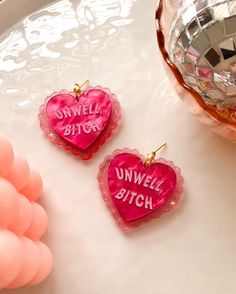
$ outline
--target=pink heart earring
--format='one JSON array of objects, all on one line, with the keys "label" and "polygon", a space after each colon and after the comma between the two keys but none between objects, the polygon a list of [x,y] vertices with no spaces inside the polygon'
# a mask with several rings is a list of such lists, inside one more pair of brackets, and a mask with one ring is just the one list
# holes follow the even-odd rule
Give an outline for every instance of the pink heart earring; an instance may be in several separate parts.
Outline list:
[{"label": "pink heart earring", "polygon": [[73,92],[63,90],[59,92],[55,92],[46,99],[45,103],[41,106],[39,115],[40,125],[47,137],[58,146],[61,147],[84,160],[89,160],[92,156],[106,140],[108,138],[112,135],[112,131],[116,129],[121,118],[121,108],[116,96],[108,89],[100,86],[90,87],[83,91],[82,88],[89,82],[87,81],[82,85],[76,84]]},{"label": "pink heart earring", "polygon": [[140,225],[145,222],[150,221],[151,219],[160,217],[165,212],[167,212],[177,205],[183,193],[183,178],[180,169],[173,164],[175,163],[160,158],[155,160],[157,152],[167,144],[165,144],[153,152],[148,153],[147,159],[136,150],[131,150],[127,148],[121,150],[117,150],[111,155],[106,157],[104,161],[100,166],[98,177],[99,186],[107,205],[118,224],[124,231],[128,231],[132,228]]}]

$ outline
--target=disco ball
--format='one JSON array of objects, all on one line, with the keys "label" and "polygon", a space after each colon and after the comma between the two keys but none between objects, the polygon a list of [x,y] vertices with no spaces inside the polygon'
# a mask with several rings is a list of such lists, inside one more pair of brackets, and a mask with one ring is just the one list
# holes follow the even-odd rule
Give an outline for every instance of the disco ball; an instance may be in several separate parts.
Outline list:
[{"label": "disco ball", "polygon": [[164,0],[159,3],[157,14],[157,30],[158,40],[163,57],[168,67],[168,71],[172,71],[172,75],[178,82],[178,87],[183,89],[178,90],[179,95],[192,102],[192,108],[202,121],[210,126],[214,131],[227,138],[236,141],[236,0]]}]

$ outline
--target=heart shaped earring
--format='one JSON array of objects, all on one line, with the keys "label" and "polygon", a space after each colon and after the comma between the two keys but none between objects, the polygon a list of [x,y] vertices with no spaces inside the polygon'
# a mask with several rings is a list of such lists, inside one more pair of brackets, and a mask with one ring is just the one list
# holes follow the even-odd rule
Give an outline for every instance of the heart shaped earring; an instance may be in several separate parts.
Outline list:
[{"label": "heart shaped earring", "polygon": [[125,231],[129,231],[131,228],[136,227],[143,223],[159,217],[165,212],[167,212],[177,205],[183,193],[183,178],[180,169],[173,164],[175,163],[161,159],[154,160],[157,152],[167,144],[165,144],[153,152],[148,153],[147,159],[136,150],[131,150],[127,148],[121,150],[117,150],[111,155],[105,158],[104,162],[100,166],[98,177],[99,186],[108,207],[111,211],[119,226]]},{"label": "heart shaped earring", "polygon": [[45,103],[41,106],[39,115],[40,125],[45,134],[52,142],[84,160],[88,160],[111,135],[113,130],[116,129],[121,118],[121,108],[116,96],[108,89],[100,86],[90,87],[83,91],[82,87],[89,82],[87,81],[82,85],[76,84],[73,92],[63,90],[59,92],[54,92],[53,94],[46,98]]}]

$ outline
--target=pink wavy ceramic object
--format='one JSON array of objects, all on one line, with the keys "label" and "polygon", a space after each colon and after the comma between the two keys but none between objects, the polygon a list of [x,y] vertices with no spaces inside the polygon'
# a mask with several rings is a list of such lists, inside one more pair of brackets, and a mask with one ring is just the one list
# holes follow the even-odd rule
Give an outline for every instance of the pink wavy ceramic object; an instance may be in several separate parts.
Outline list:
[{"label": "pink wavy ceramic object", "polygon": [[71,152],[73,155],[78,156],[85,160],[89,159],[111,135],[113,130],[117,128],[121,115],[120,105],[115,95],[108,89],[98,86],[96,87],[90,87],[79,96],[77,101],[74,93],[63,90],[59,92],[56,92],[49,96],[41,107],[39,115],[40,125],[47,137],[54,143],[65,150]]},{"label": "pink wavy ceramic object", "polygon": [[13,289],[27,285],[36,275],[39,272],[40,268],[41,257],[38,248],[37,244],[30,239],[26,237],[21,237],[20,239],[23,249],[23,263],[19,273],[18,274],[14,280],[8,285],[7,286],[8,289]]},{"label": "pink wavy ceramic object", "polygon": [[15,234],[8,230],[4,230],[0,228],[0,283],[0,289],[4,288],[16,278],[20,271],[23,265],[23,248],[19,238]]},{"label": "pink wavy ceramic object", "polygon": [[162,159],[155,160],[148,166],[144,165],[145,158],[136,150],[124,149],[122,150],[117,150],[111,155],[105,158],[104,162],[101,164],[98,176],[99,185],[105,201],[108,207],[119,225],[123,230],[128,231],[132,228],[140,225],[143,223],[159,217],[164,213],[172,209],[179,201],[183,192],[183,178],[180,169],[176,167],[173,163]]},{"label": "pink wavy ceramic object", "polygon": [[[14,155],[11,145],[4,137],[0,135],[0,163],[4,163],[0,167],[0,247],[0,289],[5,288],[16,288],[30,284],[35,285],[44,280],[51,271],[52,263],[51,253],[47,247],[40,242],[34,243],[32,240],[39,240],[45,232],[47,228],[47,222],[48,220],[46,211],[39,204],[35,202],[39,197],[42,191],[42,182],[41,178],[37,172],[31,170],[26,160],[17,155]],[[44,250],[40,250],[38,243],[40,243],[42,248],[47,248]]]}]

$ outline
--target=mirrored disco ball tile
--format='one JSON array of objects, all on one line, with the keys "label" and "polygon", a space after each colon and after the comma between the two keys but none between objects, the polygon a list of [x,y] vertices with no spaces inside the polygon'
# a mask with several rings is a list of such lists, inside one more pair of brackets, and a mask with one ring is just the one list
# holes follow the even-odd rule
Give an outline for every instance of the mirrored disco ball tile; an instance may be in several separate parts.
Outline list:
[{"label": "mirrored disco ball tile", "polygon": [[227,39],[223,42],[220,43],[220,48],[222,49],[231,50],[229,51],[234,51],[235,47],[234,45],[234,41],[233,38],[229,38]]},{"label": "mirrored disco ball tile", "polygon": [[197,49],[192,46],[194,45],[189,45],[187,49],[187,52],[191,55],[196,56],[194,57],[199,57],[200,55],[200,54]]},{"label": "mirrored disco ball tile", "polygon": [[215,87],[213,83],[209,81],[202,81],[204,80],[200,81],[200,85],[203,90],[205,91],[214,89]]},{"label": "mirrored disco ball tile", "polygon": [[235,54],[236,56],[236,50],[234,42],[234,39],[233,38],[229,38],[223,42],[220,43],[220,47],[221,51],[222,54],[224,59],[226,60],[234,56]]},{"label": "mirrored disco ball tile", "polygon": [[197,65],[203,67],[208,67],[209,65],[204,56],[203,56],[199,58],[198,61]]},{"label": "mirrored disco ball tile", "polygon": [[224,33],[224,28],[223,24],[218,21],[217,22],[213,24],[215,25],[210,26],[208,30],[207,29],[207,34],[209,41],[210,39],[211,44],[213,44],[221,39]]},{"label": "mirrored disco ball tile", "polygon": [[213,7],[214,18],[217,20],[221,20],[227,17],[229,17],[229,8],[227,3],[223,3],[225,4],[221,4],[214,6]]},{"label": "mirrored disco ball tile", "polygon": [[177,47],[175,49],[175,58],[176,58],[180,61],[184,61],[184,51],[181,49],[183,48]]},{"label": "mirrored disco ball tile", "polygon": [[224,83],[225,82],[225,78],[221,75],[218,73],[214,73],[214,81],[217,82],[222,83],[220,82]]},{"label": "mirrored disco ball tile", "polygon": [[200,31],[200,28],[198,23],[196,19],[195,19],[189,24],[188,29],[187,27],[189,37],[192,38]]},{"label": "mirrored disco ball tile", "polygon": [[217,4],[221,4],[226,2],[228,0],[210,0],[210,4],[213,6],[216,6]]},{"label": "mirrored disco ball tile", "polygon": [[179,45],[181,46],[185,49],[186,49],[190,41],[185,31],[184,31],[182,32],[181,32],[179,40]]},{"label": "mirrored disco ball tile", "polygon": [[222,71],[224,72],[219,73],[219,75],[226,85],[230,83],[231,83],[231,72],[227,71]]},{"label": "mirrored disco ball tile", "polygon": [[229,3],[229,11],[230,15],[232,15],[236,14],[236,2],[234,0],[232,1],[230,0]]},{"label": "mirrored disco ball tile", "polygon": [[188,75],[195,75],[195,67],[190,63],[187,63],[183,64],[183,69],[186,73]]},{"label": "mirrored disco ball tile", "polygon": [[209,1],[208,0],[204,0],[202,1],[195,1],[195,3],[196,9],[198,13],[205,9],[207,9],[205,8],[209,5]]},{"label": "mirrored disco ball tile", "polygon": [[211,69],[207,67],[197,67],[197,73],[200,78],[202,78],[211,79],[213,74]]},{"label": "mirrored disco ball tile", "polygon": [[220,107],[225,107],[232,104],[232,96],[236,96],[236,66],[236,0],[182,0],[179,8],[177,12],[171,28],[169,43],[169,51],[171,60],[177,65],[182,74],[186,84],[198,91],[205,103],[209,104],[213,104]]},{"label": "mirrored disco ball tile", "polygon": [[[227,95],[227,93],[226,89],[228,86],[233,84],[232,77],[230,72],[223,72],[219,74],[214,73],[214,83],[217,87],[219,89],[226,95]],[[226,97],[227,99],[227,96]]]},{"label": "mirrored disco ball tile", "polygon": [[193,41],[192,44],[198,49],[202,52],[206,51],[211,45],[209,40],[207,36],[203,31],[202,33],[197,36]]},{"label": "mirrored disco ball tile", "polygon": [[219,89],[225,96],[226,94],[226,86],[224,82],[214,82],[215,85],[217,89]]},{"label": "mirrored disco ball tile", "polygon": [[185,81],[189,84],[193,85],[197,85],[198,83],[197,79],[195,77],[191,76],[185,76]]},{"label": "mirrored disco ball tile", "polygon": [[191,4],[193,5],[189,5],[186,10],[182,13],[182,21],[183,25],[187,25],[192,19],[196,17],[196,9],[195,5]]},{"label": "mirrored disco ball tile", "polygon": [[213,66],[211,67],[214,67],[220,63],[221,59],[220,60],[220,55],[216,52],[214,48],[210,48],[212,49],[209,49],[205,55],[205,57],[209,63],[211,65]]},{"label": "mirrored disco ball tile", "polygon": [[185,58],[186,62],[193,62],[194,65],[197,61],[197,57],[194,56],[187,53]]},{"label": "mirrored disco ball tile", "polygon": [[183,71],[188,75],[195,75],[195,68],[192,64],[188,63],[184,63],[186,64],[183,64]]},{"label": "mirrored disco ball tile", "polygon": [[236,63],[231,65],[231,71],[232,77],[235,81],[236,77]]},{"label": "mirrored disco ball tile", "polygon": [[230,96],[235,95],[236,95],[236,89],[235,84],[230,85],[226,86],[226,94]]},{"label": "mirrored disco ball tile", "polygon": [[200,55],[198,51],[191,45],[189,47],[188,45],[186,57],[191,61],[195,63],[197,60],[197,59]]},{"label": "mirrored disco ball tile", "polygon": [[204,95],[204,100],[207,104],[212,105],[222,106],[221,105],[222,102],[219,100],[213,99],[209,97],[206,95]]},{"label": "mirrored disco ball tile", "polygon": [[182,62],[181,62],[177,60],[176,60],[175,64],[178,69],[180,70],[180,69]]},{"label": "mirrored disco ball tile", "polygon": [[213,21],[213,17],[210,9],[204,9],[206,10],[202,10],[198,15],[198,19],[201,26],[202,27],[203,27],[212,22]]},{"label": "mirrored disco ball tile", "polygon": [[217,90],[211,90],[206,93],[208,97],[209,97],[215,100],[224,100],[224,95],[222,94],[223,93]]},{"label": "mirrored disco ball tile", "polygon": [[199,85],[192,85],[191,87],[198,93],[202,93],[202,90],[197,86]]},{"label": "mirrored disco ball tile", "polygon": [[228,18],[226,18],[224,23],[225,25],[225,33],[229,35],[233,34],[235,33],[236,25],[236,15],[232,16]]},{"label": "mirrored disco ball tile", "polygon": [[177,37],[179,37],[183,29],[183,26],[182,21],[180,18],[175,24],[175,32]]}]

